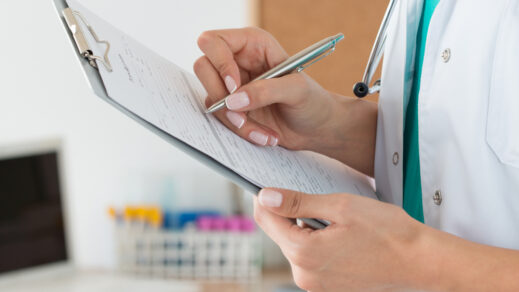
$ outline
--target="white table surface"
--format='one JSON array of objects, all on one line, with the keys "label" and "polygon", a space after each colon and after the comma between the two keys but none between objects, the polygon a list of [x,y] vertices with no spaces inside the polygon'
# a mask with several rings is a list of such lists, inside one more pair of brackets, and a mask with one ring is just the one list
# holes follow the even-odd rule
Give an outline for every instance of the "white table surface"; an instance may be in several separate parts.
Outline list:
[{"label": "white table surface", "polygon": [[266,273],[259,283],[249,284],[223,283],[211,283],[199,281],[184,281],[169,279],[152,279],[136,276],[111,272],[94,271],[82,272],[74,271],[69,273],[52,275],[24,281],[14,281],[0,286],[2,292],[106,292],[122,291],[129,292],[137,291],[154,292],[167,292],[171,291],[180,292],[215,292],[276,291],[281,287],[285,287],[293,285],[289,271],[284,270],[280,271],[271,271]]}]

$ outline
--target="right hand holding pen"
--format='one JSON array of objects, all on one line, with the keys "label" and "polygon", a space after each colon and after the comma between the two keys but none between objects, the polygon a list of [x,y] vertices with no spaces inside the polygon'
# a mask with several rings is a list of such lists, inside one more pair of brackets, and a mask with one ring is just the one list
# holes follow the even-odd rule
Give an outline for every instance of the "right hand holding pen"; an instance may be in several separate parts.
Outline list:
[{"label": "right hand holding pen", "polygon": [[310,149],[323,138],[322,134],[330,131],[328,124],[334,107],[335,100],[332,95],[304,73],[291,74],[278,78],[248,82],[285,60],[288,56],[277,41],[265,31],[255,28],[221,30],[204,32],[199,38],[198,44],[204,55],[195,62],[194,71],[208,93],[206,103],[207,107],[231,94],[227,100],[227,108],[214,114],[221,122],[238,135],[255,144],[262,146],[272,146],[281,145],[286,148],[295,150]]}]

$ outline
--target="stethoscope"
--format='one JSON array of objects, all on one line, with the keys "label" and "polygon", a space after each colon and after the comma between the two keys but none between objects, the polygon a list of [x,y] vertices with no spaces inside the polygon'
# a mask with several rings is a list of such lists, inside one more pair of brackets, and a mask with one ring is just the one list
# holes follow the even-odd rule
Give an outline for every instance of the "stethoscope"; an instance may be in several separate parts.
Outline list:
[{"label": "stethoscope", "polygon": [[362,98],[370,94],[376,93],[380,91],[381,84],[381,80],[376,80],[370,88],[370,86],[373,76],[378,66],[384,50],[385,42],[387,36],[387,32],[388,24],[392,16],[395,5],[398,0],[391,0],[386,11],[380,27],[367,64],[362,81],[355,84],[353,90],[354,93],[357,97]]}]

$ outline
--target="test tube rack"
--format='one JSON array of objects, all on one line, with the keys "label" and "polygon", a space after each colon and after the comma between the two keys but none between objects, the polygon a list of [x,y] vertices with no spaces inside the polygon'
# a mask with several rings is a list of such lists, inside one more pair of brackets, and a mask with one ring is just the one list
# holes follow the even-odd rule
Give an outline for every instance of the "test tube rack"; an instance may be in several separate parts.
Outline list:
[{"label": "test tube rack", "polygon": [[118,265],[121,271],[128,273],[155,278],[193,279],[216,280],[246,282],[257,280],[261,277],[261,236],[257,231],[251,232],[209,231],[189,230],[173,231],[169,230],[138,228],[126,226],[116,226],[116,239],[118,258]]}]

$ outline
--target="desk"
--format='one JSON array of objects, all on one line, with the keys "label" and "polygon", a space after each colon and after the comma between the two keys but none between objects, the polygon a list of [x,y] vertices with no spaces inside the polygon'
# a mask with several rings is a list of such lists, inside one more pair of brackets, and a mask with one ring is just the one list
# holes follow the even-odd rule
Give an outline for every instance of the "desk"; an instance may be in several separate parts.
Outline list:
[{"label": "desk", "polygon": [[43,291],[48,292],[107,292],[120,291],[131,292],[135,291],[158,292],[236,292],[276,291],[278,287],[293,285],[290,271],[286,270],[273,270],[271,271],[266,271],[260,282],[252,284],[220,283],[213,283],[198,281],[185,281],[141,278],[134,276],[112,272],[90,271],[75,272],[68,276],[55,276],[30,282],[20,283],[16,283],[6,287],[3,287],[2,292],[39,292]]}]

